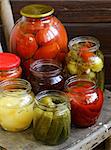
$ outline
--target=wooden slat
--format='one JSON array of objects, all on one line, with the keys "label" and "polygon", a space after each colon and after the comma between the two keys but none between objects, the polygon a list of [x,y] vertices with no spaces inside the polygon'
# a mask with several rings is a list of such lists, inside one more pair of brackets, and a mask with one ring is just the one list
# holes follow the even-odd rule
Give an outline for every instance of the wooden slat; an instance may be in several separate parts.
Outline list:
[{"label": "wooden slat", "polygon": [[111,1],[109,0],[91,0],[93,1],[85,0],[79,0],[81,1],[75,0],[71,0],[73,1],[67,0],[69,1],[63,0],[28,0],[11,0],[11,2],[14,14],[15,20],[19,18],[20,17],[19,12],[20,9],[24,6],[28,4],[37,3],[48,4],[52,5],[55,9],[55,15],[57,15],[59,19],[63,22],[73,23],[80,22],[111,22]]},{"label": "wooden slat", "polygon": [[111,54],[111,23],[77,23],[73,24],[69,23],[69,24],[66,23],[64,24],[67,30],[68,35],[69,39],[69,40],[73,38],[74,37],[82,35],[87,35],[96,37],[100,42],[101,46],[100,48],[103,52],[106,56],[107,55]]}]

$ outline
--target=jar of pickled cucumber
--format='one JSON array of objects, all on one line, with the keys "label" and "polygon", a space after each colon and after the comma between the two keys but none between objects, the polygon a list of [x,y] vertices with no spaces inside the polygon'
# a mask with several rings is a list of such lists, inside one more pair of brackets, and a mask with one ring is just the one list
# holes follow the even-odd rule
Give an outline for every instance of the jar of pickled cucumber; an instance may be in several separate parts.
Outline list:
[{"label": "jar of pickled cucumber", "polygon": [[70,107],[69,103],[68,98],[65,93],[60,91],[54,90],[45,90],[47,91],[43,91],[37,94],[36,98],[36,102],[34,108],[33,127],[33,133],[37,141],[38,140],[39,140],[46,144],[51,145],[56,145],[61,143],[67,139],[69,139],[68,138],[70,134],[70,126],[71,122],[70,113]]},{"label": "jar of pickled cucumber", "polygon": [[103,103],[104,98],[103,97],[103,92],[96,84],[96,83],[91,81],[87,79],[77,79],[74,75],[66,80],[65,86],[65,90],[67,94],[69,97],[70,102],[71,106],[71,116],[72,122],[75,126],[80,127],[88,127],[95,124],[96,123],[101,111]]},{"label": "jar of pickled cucumber", "polygon": [[62,65],[56,61],[52,59],[40,59],[38,60],[37,60],[33,63],[30,65],[30,72],[31,70],[30,77],[30,82],[32,86],[34,93],[36,94],[41,91],[46,90],[63,90],[65,81],[62,71]]},{"label": "jar of pickled cucumber", "polygon": [[67,52],[67,34],[65,29],[62,23],[53,15],[55,9],[50,6],[41,4],[34,4],[32,5],[28,5],[22,8],[20,12],[22,16],[17,22],[12,30],[10,38],[10,48],[12,52],[17,54],[21,58],[22,62],[22,67],[26,69],[25,74],[27,78],[28,74],[30,63],[37,59],[55,59],[61,62],[63,62],[65,56]]},{"label": "jar of pickled cucumber", "polygon": [[20,66],[20,58],[14,54],[8,53],[0,53],[0,81],[2,81],[6,79],[13,78],[20,78],[22,74],[22,68]]},{"label": "jar of pickled cucumber", "polygon": [[78,77],[79,78],[85,78],[90,80],[93,81],[97,82],[97,84],[103,91],[104,87],[104,57],[101,51],[100,50],[100,45],[99,41],[95,38],[90,36],[81,36],[74,38],[70,41],[68,47],[69,45],[69,50],[70,50],[67,56],[66,57],[66,66],[65,68],[68,75],[68,77],[74,75]]},{"label": "jar of pickled cucumber", "polygon": [[33,115],[34,96],[34,95],[31,91],[31,86],[29,82],[25,80],[17,78],[15,79],[8,79],[1,82],[0,83],[0,123],[1,127],[5,130],[14,132],[19,131],[21,131],[27,129],[30,125],[32,121]]}]

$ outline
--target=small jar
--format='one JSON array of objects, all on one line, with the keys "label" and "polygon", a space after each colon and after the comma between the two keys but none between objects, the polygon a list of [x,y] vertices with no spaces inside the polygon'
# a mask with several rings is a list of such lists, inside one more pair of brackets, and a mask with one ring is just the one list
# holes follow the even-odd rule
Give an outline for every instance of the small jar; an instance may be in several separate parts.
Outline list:
[{"label": "small jar", "polygon": [[68,47],[69,45],[69,50],[70,50],[67,56],[66,57],[66,71],[69,77],[73,75],[75,75],[79,78],[85,78],[89,80],[97,82],[97,84],[103,91],[104,87],[104,57],[102,53],[99,48],[100,48],[100,44],[98,40],[96,38],[89,36],[81,36],[74,38],[70,41]]},{"label": "small jar", "polygon": [[33,116],[33,112],[34,96],[32,92],[31,91],[31,86],[29,82],[25,80],[17,78],[15,79],[8,79],[1,82],[0,83],[0,123],[1,127],[5,130],[14,132],[19,131],[21,131],[27,129],[30,125],[32,121]]},{"label": "small jar", "polygon": [[41,91],[44,90],[49,90],[53,89],[58,90],[63,90],[65,81],[64,82],[64,78],[62,74],[62,68],[61,63],[60,65],[57,61],[50,59],[39,59],[41,60],[36,60],[35,62],[31,64],[30,68],[31,74],[30,80],[34,93],[36,94]]},{"label": "small jar", "polygon": [[37,59],[55,59],[61,62],[63,62],[66,55],[68,51],[67,46],[67,42],[68,40],[66,31],[62,23],[53,15],[55,9],[50,6],[41,4],[34,4],[32,5],[28,5],[22,8],[20,12],[22,16],[16,23],[13,29],[12,30],[10,37],[10,48],[13,53],[15,53],[21,58],[22,62],[22,66],[25,70],[25,74],[27,78],[28,77],[29,69],[29,64],[33,61]]},{"label": "small jar", "polygon": [[34,108],[33,127],[33,133],[36,139],[41,141],[48,145],[56,145],[61,143],[65,141],[69,137],[70,133],[71,116],[70,115],[70,107],[67,95],[63,92],[56,90],[46,90],[37,94],[36,98],[36,102]]},{"label": "small jar", "polygon": [[77,79],[73,76],[66,80],[65,86],[65,90],[68,96],[69,96],[71,107],[71,111],[72,123],[78,127],[88,127],[96,123],[97,120],[100,114],[103,103],[103,94],[102,90],[98,87],[97,87],[95,83],[86,79]]},{"label": "small jar", "polygon": [[20,58],[14,54],[8,53],[0,53],[0,81],[2,81],[6,79],[13,78],[20,78],[22,73],[22,70],[20,66]]}]

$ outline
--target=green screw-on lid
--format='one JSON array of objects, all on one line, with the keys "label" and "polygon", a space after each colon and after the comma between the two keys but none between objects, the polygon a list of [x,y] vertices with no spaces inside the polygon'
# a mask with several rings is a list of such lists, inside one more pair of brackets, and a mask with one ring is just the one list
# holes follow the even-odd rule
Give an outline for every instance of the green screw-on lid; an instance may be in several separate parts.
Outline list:
[{"label": "green screw-on lid", "polygon": [[20,12],[21,15],[26,17],[35,18],[40,18],[48,16],[52,14],[53,12],[54,14],[54,8],[52,8],[52,7],[48,5],[38,4],[31,4],[33,5],[28,5],[22,8]]}]

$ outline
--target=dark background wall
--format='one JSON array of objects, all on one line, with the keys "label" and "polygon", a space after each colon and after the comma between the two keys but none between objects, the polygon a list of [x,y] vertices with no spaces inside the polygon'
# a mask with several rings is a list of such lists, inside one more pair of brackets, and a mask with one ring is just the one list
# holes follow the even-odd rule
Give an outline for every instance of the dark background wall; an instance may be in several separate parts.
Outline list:
[{"label": "dark background wall", "polygon": [[[71,1],[61,0],[10,0],[14,16],[14,20],[16,21],[20,16],[19,12],[22,7],[28,4],[39,3],[48,4],[52,5],[55,9],[55,16],[57,16],[62,22],[65,26],[68,34],[69,40],[74,37],[76,36],[83,35],[89,35],[94,36],[99,39],[99,40],[101,44],[101,48],[100,48],[104,54],[105,58],[105,85],[106,83],[107,87],[110,87],[111,83],[111,1],[109,0],[75,0]],[[2,23],[0,26],[2,33],[1,40],[3,44],[4,42],[4,38],[2,28]]]}]

